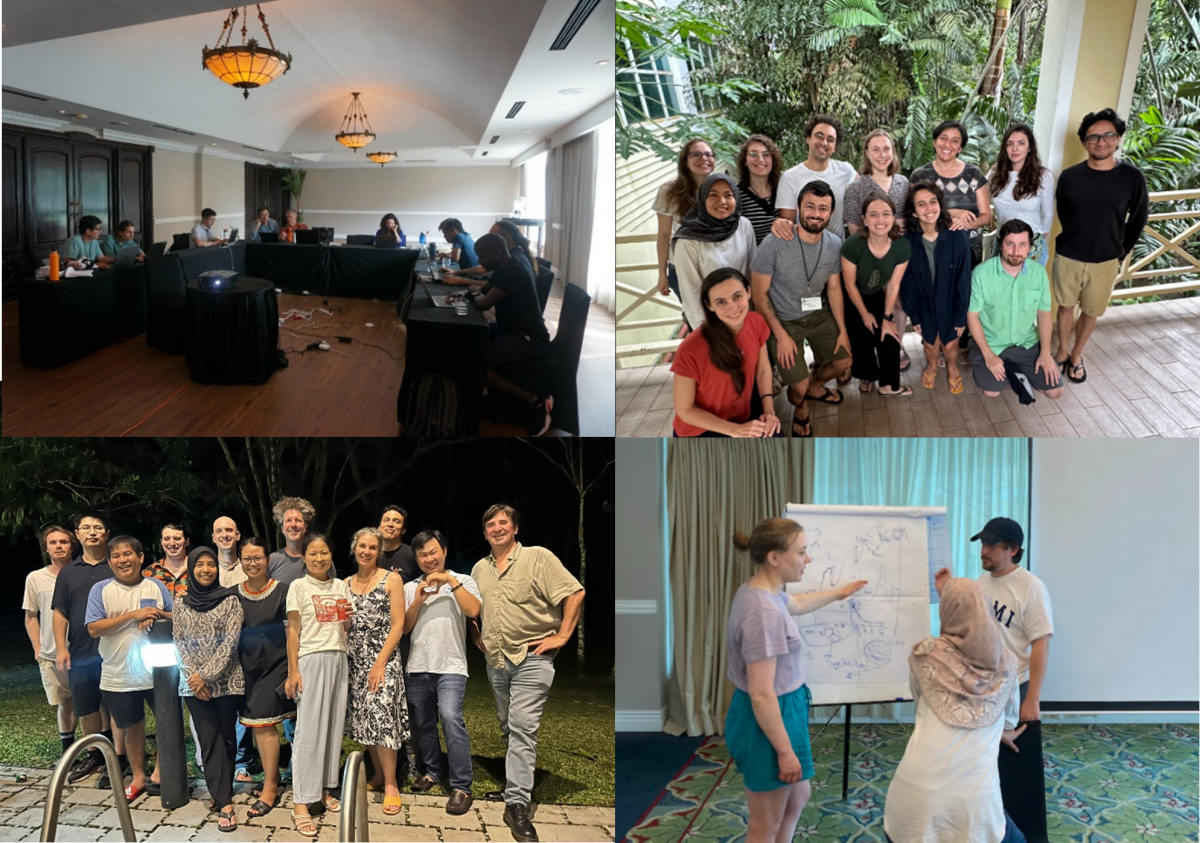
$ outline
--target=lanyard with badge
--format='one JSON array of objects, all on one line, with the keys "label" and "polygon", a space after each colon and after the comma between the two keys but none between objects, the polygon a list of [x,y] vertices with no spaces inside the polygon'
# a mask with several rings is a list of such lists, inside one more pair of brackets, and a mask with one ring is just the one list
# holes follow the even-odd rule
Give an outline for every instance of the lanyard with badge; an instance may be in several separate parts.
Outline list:
[{"label": "lanyard with badge", "polygon": [[797,233],[795,238],[799,245],[806,278],[806,296],[801,297],[801,308],[804,313],[813,312],[822,309],[821,296],[811,296],[811,281],[820,268],[820,261],[823,251],[825,232],[822,228],[819,247],[814,269],[809,273],[804,246],[804,242]]}]

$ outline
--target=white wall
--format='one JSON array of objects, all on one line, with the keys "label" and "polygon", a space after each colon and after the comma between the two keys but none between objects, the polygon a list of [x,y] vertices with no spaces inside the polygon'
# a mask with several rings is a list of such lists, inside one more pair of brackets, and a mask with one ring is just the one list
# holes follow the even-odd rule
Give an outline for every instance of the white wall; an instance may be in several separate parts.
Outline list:
[{"label": "white wall", "polygon": [[1033,444],[1032,521],[1027,542],[1032,571],[1045,582],[1051,598],[1055,630],[1042,700],[1081,702],[1196,701],[1200,677],[1198,590],[1200,586],[1196,521],[1200,512],[1200,445],[1194,440],[1121,439],[1087,440],[1035,439]]},{"label": "white wall", "polygon": [[660,731],[666,699],[666,629],[663,514],[664,501],[663,460],[664,440],[619,438],[616,443],[617,562],[615,575],[616,619],[616,727],[618,731]]}]

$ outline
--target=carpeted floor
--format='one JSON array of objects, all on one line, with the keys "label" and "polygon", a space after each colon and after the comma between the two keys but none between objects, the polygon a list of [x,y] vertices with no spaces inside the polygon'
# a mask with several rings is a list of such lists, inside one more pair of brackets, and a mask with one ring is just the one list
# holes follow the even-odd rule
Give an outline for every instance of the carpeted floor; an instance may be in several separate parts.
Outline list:
[{"label": "carpeted floor", "polygon": [[[1195,725],[1045,725],[1043,733],[1050,840],[1084,843],[1181,843],[1198,840],[1200,789],[1197,776],[1200,729]],[[883,807],[891,776],[904,751],[912,727],[896,724],[860,726],[854,733],[851,748],[850,792],[846,802],[840,800],[843,759],[841,729],[830,727],[812,741],[817,774],[812,781],[813,795],[800,820],[795,840],[830,843],[883,843]],[[685,767],[663,790],[646,817],[628,832],[627,843],[723,843],[744,838],[746,830],[746,808],[742,778],[733,765],[722,739],[708,738]]]},{"label": "carpeted floor", "polygon": [[705,741],[704,737],[671,736],[664,733],[639,733],[622,732],[616,734],[617,779],[616,806],[616,837],[621,840],[651,807],[662,791],[664,783],[673,779],[690,760],[696,751]]}]

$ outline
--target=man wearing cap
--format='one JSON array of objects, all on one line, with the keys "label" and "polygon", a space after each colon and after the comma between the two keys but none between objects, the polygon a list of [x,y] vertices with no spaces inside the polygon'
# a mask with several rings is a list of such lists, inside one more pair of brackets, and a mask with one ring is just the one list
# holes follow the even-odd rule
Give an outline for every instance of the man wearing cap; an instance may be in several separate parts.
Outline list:
[{"label": "man wearing cap", "polygon": [[[1049,642],[1053,632],[1050,598],[1043,582],[1019,564],[1023,556],[1024,535],[1021,526],[1011,518],[992,518],[971,540],[981,540],[980,559],[986,573],[978,577],[1006,645],[1017,658],[1019,693],[1019,720],[1026,732],[1010,749],[1002,749],[999,758],[1001,785],[1004,806],[1030,843],[1046,841],[1045,787],[1041,759],[1040,720],[1040,699],[1048,658]],[[1012,713],[1018,706],[1015,698],[1006,713],[1006,728],[1013,729]]]}]

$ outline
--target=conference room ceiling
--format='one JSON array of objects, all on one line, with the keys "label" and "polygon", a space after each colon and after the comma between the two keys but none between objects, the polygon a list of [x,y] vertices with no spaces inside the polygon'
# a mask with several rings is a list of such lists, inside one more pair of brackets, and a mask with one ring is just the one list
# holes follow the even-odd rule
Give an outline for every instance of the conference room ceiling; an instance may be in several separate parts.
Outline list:
[{"label": "conference room ceiling", "polygon": [[[294,56],[290,72],[243,98],[241,91],[222,83],[201,66],[201,48],[215,45],[230,5],[209,0],[6,0],[3,5],[3,106],[6,122],[33,122],[56,131],[85,130],[104,137],[137,136],[210,151],[308,167],[373,166],[364,157],[371,150],[398,150],[396,165],[505,165],[595,109],[610,106],[614,93],[612,33],[615,0],[601,0],[565,50],[549,50],[577,5],[577,0],[441,0],[435,3],[359,0],[353,3],[295,0],[261,4],[277,48]],[[377,140],[355,154],[333,139],[355,90],[359,93]],[[264,40],[252,4],[248,36]],[[526,103],[511,120],[505,117],[517,101]]]}]

